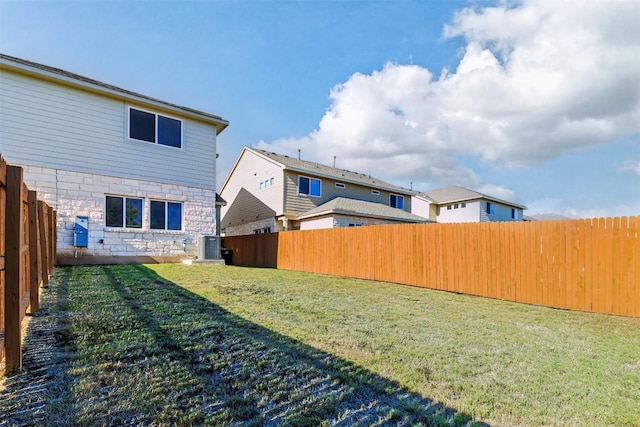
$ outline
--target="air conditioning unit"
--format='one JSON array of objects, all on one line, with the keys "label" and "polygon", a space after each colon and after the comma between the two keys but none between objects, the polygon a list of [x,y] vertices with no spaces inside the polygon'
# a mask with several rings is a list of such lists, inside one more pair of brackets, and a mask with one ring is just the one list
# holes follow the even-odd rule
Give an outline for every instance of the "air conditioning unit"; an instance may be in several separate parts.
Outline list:
[{"label": "air conditioning unit", "polygon": [[197,256],[198,260],[207,260],[220,259],[220,239],[216,236],[200,236],[199,239],[198,252]]}]

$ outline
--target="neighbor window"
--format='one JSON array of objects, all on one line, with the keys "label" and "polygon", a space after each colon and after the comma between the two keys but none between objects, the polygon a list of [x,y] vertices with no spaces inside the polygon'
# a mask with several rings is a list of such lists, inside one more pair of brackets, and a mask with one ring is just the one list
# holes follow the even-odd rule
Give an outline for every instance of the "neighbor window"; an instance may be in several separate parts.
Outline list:
[{"label": "neighbor window", "polygon": [[378,190],[373,190],[372,188],[371,193],[373,195],[380,195],[380,191]]},{"label": "neighbor window", "polygon": [[465,208],[466,207],[466,203],[464,202],[461,203],[461,208]]},{"label": "neighbor window", "polygon": [[274,184],[275,180],[272,176],[272,178],[263,180],[260,181],[259,186],[260,190],[266,189],[272,187]]},{"label": "neighbor window", "polygon": [[142,228],[143,206],[143,199],[117,196],[106,196],[106,226],[110,227],[129,228]]},{"label": "neighbor window", "polygon": [[335,185],[336,188],[344,189],[347,186],[343,183],[336,182]]},{"label": "neighbor window", "polygon": [[490,202],[486,202],[486,212],[487,214],[491,214],[495,213],[495,209],[492,203]]},{"label": "neighbor window", "polygon": [[162,115],[140,110],[133,108],[129,108],[129,138],[177,148],[182,148],[182,121]]},{"label": "neighbor window", "polygon": [[447,206],[447,210],[451,210],[452,209],[452,205],[450,204],[448,205]]},{"label": "neighbor window", "polygon": [[310,178],[302,176],[299,176],[298,186],[299,188],[299,194],[306,195],[317,197],[321,197],[321,181],[318,179]]},{"label": "neighbor window", "polygon": [[512,208],[511,211],[511,218],[514,219],[516,218],[516,212],[514,208]]},{"label": "neighbor window", "polygon": [[390,206],[394,208],[401,209],[405,208],[404,207],[404,196],[391,194],[390,197]]},{"label": "neighbor window", "polygon": [[152,200],[150,203],[150,229],[157,230],[182,230],[182,203],[177,202],[157,201]]}]

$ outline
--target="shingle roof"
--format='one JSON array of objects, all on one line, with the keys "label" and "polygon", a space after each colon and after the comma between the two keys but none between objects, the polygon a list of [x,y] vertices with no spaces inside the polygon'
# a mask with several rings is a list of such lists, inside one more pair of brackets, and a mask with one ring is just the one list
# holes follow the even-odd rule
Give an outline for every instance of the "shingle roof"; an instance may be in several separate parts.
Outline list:
[{"label": "shingle roof", "polygon": [[525,221],[526,220],[533,221],[549,221],[564,220],[568,220],[569,218],[562,216],[558,214],[551,213],[547,213],[545,214],[537,214],[524,216]]},{"label": "shingle roof", "polygon": [[274,161],[283,165],[286,169],[311,175],[329,178],[337,181],[353,183],[405,195],[412,195],[417,192],[401,187],[399,187],[366,174],[356,172],[344,169],[335,168],[314,162],[291,157],[255,148],[245,147],[247,149],[274,160]]},{"label": "shingle roof", "polygon": [[406,222],[432,222],[427,219],[383,204],[341,197],[337,197],[299,216],[299,219],[306,219],[318,216],[330,214],[340,214],[385,219]]},{"label": "shingle roof", "polygon": [[219,116],[174,104],[128,90],[61,69],[15,57],[0,53],[0,65],[7,66],[13,66],[20,69],[35,71],[42,75],[52,75],[67,81],[71,80],[76,82],[83,86],[96,88],[108,93],[117,93],[127,98],[146,101],[168,107],[173,110],[180,110],[188,115],[194,115],[216,123],[217,133],[221,132],[228,126],[228,122]]},{"label": "shingle roof", "polygon": [[504,200],[478,192],[461,186],[453,185],[420,193],[419,196],[423,197],[437,204],[442,204],[479,199],[484,199],[491,200],[505,204],[526,209],[526,207],[522,205]]},{"label": "shingle roof", "polygon": [[226,206],[227,203],[225,199],[220,196],[216,191],[215,196],[215,205],[220,206]]}]

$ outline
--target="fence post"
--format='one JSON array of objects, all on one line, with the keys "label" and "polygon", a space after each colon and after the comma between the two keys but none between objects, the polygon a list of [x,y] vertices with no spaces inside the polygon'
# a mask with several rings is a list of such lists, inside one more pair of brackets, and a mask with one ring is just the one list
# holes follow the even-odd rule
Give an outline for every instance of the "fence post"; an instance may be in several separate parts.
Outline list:
[{"label": "fence post", "polygon": [[53,208],[47,205],[49,222],[49,240],[50,244],[48,249],[49,251],[49,259],[48,274],[52,274],[55,264],[56,253],[55,255],[57,241],[56,230],[56,222],[57,220],[56,213]]},{"label": "fence post", "polygon": [[21,256],[21,238],[23,234],[23,172],[22,168],[8,165],[7,170],[6,220],[5,241],[5,247],[6,251],[5,260],[5,338],[6,372],[10,372],[21,368],[21,300],[20,289],[22,281]]},{"label": "fence post", "polygon": [[48,240],[47,236],[48,228],[48,222],[46,218],[45,210],[46,210],[44,202],[38,200],[37,204],[38,208],[38,221],[40,226],[39,230],[40,240],[40,258],[41,264],[39,265],[39,269],[42,280],[43,287],[48,287],[48,271],[49,267],[48,252]]},{"label": "fence post", "polygon": [[37,203],[37,195],[36,191],[28,191],[29,233],[29,247],[30,291],[30,312],[35,313],[39,311],[39,285],[40,283],[38,271],[38,226]]}]

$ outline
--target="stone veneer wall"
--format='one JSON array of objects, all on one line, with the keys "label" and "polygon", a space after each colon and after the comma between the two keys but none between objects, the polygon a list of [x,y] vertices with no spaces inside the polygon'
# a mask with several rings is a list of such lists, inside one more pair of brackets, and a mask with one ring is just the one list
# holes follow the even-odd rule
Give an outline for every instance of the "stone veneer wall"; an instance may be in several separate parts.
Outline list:
[{"label": "stone veneer wall", "polygon": [[254,230],[270,227],[272,232],[277,232],[282,231],[282,224],[280,221],[276,221],[274,217],[264,219],[260,220],[239,225],[231,227],[226,227],[224,235],[227,236],[233,236],[254,234]]},{"label": "stone veneer wall", "polygon": [[[58,229],[57,240],[57,254],[63,256],[74,255],[73,236],[75,217],[80,215],[89,217],[88,248],[77,248],[77,256],[194,256],[197,252],[197,244],[199,235],[215,235],[215,191],[206,189],[85,173],[31,166],[24,166],[24,180],[29,188],[38,192],[38,197],[57,210]],[[112,195],[144,198],[143,219],[142,229],[122,229],[105,226],[105,213],[106,195]],[[149,203],[150,199],[183,203],[183,231],[149,230]]]},{"label": "stone veneer wall", "polygon": [[[254,230],[266,227],[271,227],[272,232],[278,232],[283,231],[282,222],[278,221],[275,221],[275,218],[269,218],[260,220],[232,227],[227,227],[225,230],[225,236],[232,236],[254,234]],[[402,223],[401,221],[397,221],[381,219],[333,214],[335,215],[330,216],[333,222],[333,228],[344,227],[348,227],[350,223],[358,224],[364,226],[373,225],[396,224]],[[293,228],[294,221],[290,221]]]},{"label": "stone veneer wall", "polygon": [[359,217],[340,215],[338,214],[333,216],[333,228],[342,227],[348,227],[350,223],[353,224],[358,224],[364,226],[375,225],[394,224],[398,224],[402,222],[389,220],[363,217]]}]

